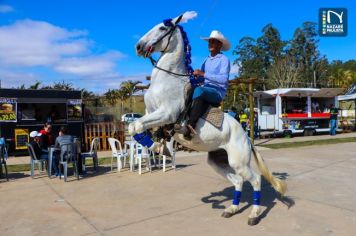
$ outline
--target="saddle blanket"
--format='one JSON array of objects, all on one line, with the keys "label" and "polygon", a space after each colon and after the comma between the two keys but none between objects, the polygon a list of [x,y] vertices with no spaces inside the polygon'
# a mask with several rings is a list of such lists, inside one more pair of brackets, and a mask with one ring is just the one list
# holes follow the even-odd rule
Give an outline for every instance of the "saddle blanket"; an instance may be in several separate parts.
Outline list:
[{"label": "saddle blanket", "polygon": [[202,119],[204,119],[208,122],[210,123],[217,128],[221,128],[223,123],[224,117],[224,112],[220,109],[219,108],[210,106],[207,111],[202,117]]}]

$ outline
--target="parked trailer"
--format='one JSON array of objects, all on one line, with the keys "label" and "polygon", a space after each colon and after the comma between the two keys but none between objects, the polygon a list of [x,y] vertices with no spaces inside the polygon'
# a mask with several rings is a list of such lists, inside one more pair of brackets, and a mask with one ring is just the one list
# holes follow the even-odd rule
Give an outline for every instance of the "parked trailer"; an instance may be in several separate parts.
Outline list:
[{"label": "parked trailer", "polygon": [[331,105],[338,105],[336,96],[342,93],[343,89],[327,88],[316,89],[312,88],[284,88],[265,91],[258,91],[254,93],[254,97],[256,98],[258,111],[258,124],[261,131],[269,131],[274,133],[288,135],[297,134],[312,135],[319,132],[329,132],[330,108]]},{"label": "parked trailer", "polygon": [[42,129],[45,122],[52,122],[53,133],[56,137],[61,126],[68,126],[71,134],[81,139],[83,138],[83,119],[81,91],[42,90],[18,89],[0,89],[0,136],[6,139],[10,147],[9,152],[13,154],[22,154],[27,152],[26,142],[29,142],[29,133],[34,130],[38,131]]}]

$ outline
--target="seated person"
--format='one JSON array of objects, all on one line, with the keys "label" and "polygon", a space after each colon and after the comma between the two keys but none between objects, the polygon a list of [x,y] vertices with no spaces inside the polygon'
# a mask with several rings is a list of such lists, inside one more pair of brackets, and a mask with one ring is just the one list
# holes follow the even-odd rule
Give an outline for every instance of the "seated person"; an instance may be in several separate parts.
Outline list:
[{"label": "seated person", "polygon": [[[60,129],[59,134],[55,141],[55,146],[56,148],[60,148],[62,144],[73,144],[74,142],[74,138],[73,136],[69,134],[68,129],[66,126],[62,126]],[[77,156],[76,160],[77,162],[78,170],[79,174],[82,174],[82,164],[80,156]],[[57,168],[59,163],[60,157],[60,153],[58,153],[56,158],[57,166],[56,164]],[[57,169],[55,169],[56,174],[58,175],[59,171],[58,167]],[[74,155],[77,155],[77,153],[75,149],[74,151]]]},{"label": "seated person", "polygon": [[39,159],[48,159],[48,152],[43,151],[40,145],[40,142],[42,134],[36,131],[32,131],[30,134],[30,136],[32,139],[30,142],[30,143],[33,148],[35,154],[38,160]]}]

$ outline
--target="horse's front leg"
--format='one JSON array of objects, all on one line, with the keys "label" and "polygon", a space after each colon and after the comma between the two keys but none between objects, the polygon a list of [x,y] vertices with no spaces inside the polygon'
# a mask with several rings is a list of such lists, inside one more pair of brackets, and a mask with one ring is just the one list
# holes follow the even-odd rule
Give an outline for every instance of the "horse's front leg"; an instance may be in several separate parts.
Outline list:
[{"label": "horse's front leg", "polygon": [[163,109],[160,108],[153,112],[145,115],[139,119],[134,122],[131,123],[128,128],[128,131],[130,135],[134,135],[138,133],[142,133],[148,129],[162,126],[163,125],[175,122],[173,113],[168,109]]}]

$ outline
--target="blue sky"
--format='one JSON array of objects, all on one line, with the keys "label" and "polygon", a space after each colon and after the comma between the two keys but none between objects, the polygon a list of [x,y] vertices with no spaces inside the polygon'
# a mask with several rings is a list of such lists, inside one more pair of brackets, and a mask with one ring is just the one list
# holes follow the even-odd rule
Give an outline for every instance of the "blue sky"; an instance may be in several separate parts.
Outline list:
[{"label": "blue sky", "polygon": [[[149,61],[136,56],[134,46],[138,39],[156,24],[167,18],[173,18],[186,11],[193,10],[199,14],[197,18],[183,25],[191,42],[194,68],[198,68],[208,54],[206,42],[200,39],[201,36],[208,36],[212,30],[216,29],[221,31],[230,41],[234,49],[241,37],[250,36],[255,38],[261,35],[261,28],[270,22],[278,28],[284,40],[288,40],[293,36],[294,30],[306,21],[318,22],[318,9],[322,7],[343,7],[348,9],[348,37],[340,37],[320,38],[320,51],[330,60],[338,59],[343,60],[355,59],[356,37],[355,29],[356,15],[356,4],[354,0],[318,0],[280,1],[272,0],[268,1],[254,0],[247,1],[233,0],[183,0],[127,1],[101,0],[50,0],[14,1],[0,0],[0,77],[3,87],[9,87],[32,84],[36,81],[40,81],[44,84],[51,84],[55,81],[64,81],[72,83],[76,87],[84,88],[97,93],[102,93],[108,89],[118,88],[121,82],[127,80],[141,80],[146,83],[145,78],[152,70]],[[231,50],[225,53],[233,63],[234,58]],[[233,67],[233,73],[238,69]]]}]

